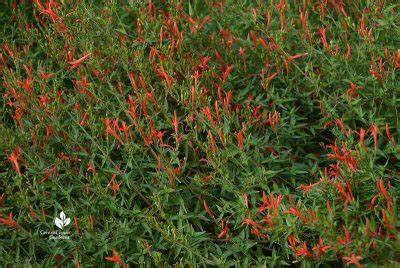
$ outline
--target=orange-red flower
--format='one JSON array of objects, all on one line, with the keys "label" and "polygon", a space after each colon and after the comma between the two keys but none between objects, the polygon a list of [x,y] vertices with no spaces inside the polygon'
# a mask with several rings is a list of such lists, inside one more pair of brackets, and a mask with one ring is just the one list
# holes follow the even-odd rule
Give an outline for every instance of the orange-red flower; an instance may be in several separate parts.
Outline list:
[{"label": "orange-red flower", "polygon": [[213,218],[214,216],[212,212],[208,206],[206,202],[206,200],[204,200],[203,203],[204,207],[206,211],[210,216],[211,217]]},{"label": "orange-red flower", "polygon": [[90,54],[86,53],[85,52],[84,56],[83,56],[77,60],[71,61],[69,62],[70,66],[71,64],[70,69],[73,69],[77,67],[84,61],[90,57]]},{"label": "orange-red flower", "polygon": [[346,262],[346,265],[354,264],[355,265],[359,268],[363,267],[362,266],[359,262],[362,258],[361,256],[356,256],[353,252],[353,254],[349,256],[345,256],[341,258]]},{"label": "orange-red flower", "polygon": [[112,262],[118,263],[119,264],[123,266],[124,267],[126,267],[126,265],[119,256],[119,255],[115,249],[113,249],[112,254],[113,254],[112,257],[105,257],[105,260]]},{"label": "orange-red flower", "polygon": [[222,222],[223,229],[219,235],[218,234],[218,238],[224,238],[228,235],[229,229],[229,227],[227,222]]},{"label": "orange-red flower", "polygon": [[302,247],[301,248],[297,248],[296,252],[296,256],[313,257],[313,253],[310,251],[309,250],[307,246],[306,242],[304,242]]},{"label": "orange-red flower", "polygon": [[391,199],[384,185],[382,178],[378,181],[378,188],[381,193],[385,198],[387,201],[387,206],[390,211],[391,209],[393,204]]},{"label": "orange-red flower", "polygon": [[288,212],[290,214],[292,214],[298,217],[304,221],[302,222],[308,223],[309,221],[309,219],[304,216],[301,212],[301,211],[293,207],[291,207]]},{"label": "orange-red flower", "polygon": [[374,144],[375,151],[377,150],[378,142],[378,127],[376,125],[372,125],[371,128],[371,132],[373,136]]},{"label": "orange-red flower", "polygon": [[318,245],[314,247],[313,246],[313,250],[317,250],[318,254],[318,258],[319,257],[325,253],[326,253],[327,250],[333,246],[328,245],[324,245],[324,242],[322,238],[320,238],[319,241]]},{"label": "orange-red flower", "polygon": [[239,148],[242,150],[243,150],[244,146],[244,138],[243,131],[239,131],[237,134],[237,139]]},{"label": "orange-red flower", "polygon": [[0,223],[1,223],[5,225],[7,225],[12,228],[17,229],[19,228],[18,224],[14,221],[13,217],[13,213],[11,211],[8,216],[8,218],[6,218],[0,217]]},{"label": "orange-red flower", "polygon": [[111,179],[109,183],[109,186],[113,189],[114,193],[114,199],[116,199],[117,192],[119,191],[119,188],[122,183],[122,181],[118,183],[116,183],[116,179],[115,181],[117,175],[115,174],[114,174]]},{"label": "orange-red flower", "polygon": [[389,124],[386,124],[385,128],[387,137],[390,142],[394,145],[394,141],[391,134],[389,126]]},{"label": "orange-red flower", "polygon": [[298,187],[299,190],[300,188],[303,192],[307,192],[309,191],[313,188],[317,186],[322,183],[322,179],[319,180],[319,181],[313,184],[309,185],[303,185],[303,184]]},{"label": "orange-red flower", "polygon": [[11,162],[13,165],[15,170],[17,171],[18,175],[21,175],[21,171],[20,166],[18,161],[21,159],[22,159],[22,150],[21,148],[17,148],[17,149],[13,151],[13,152],[8,158]]}]

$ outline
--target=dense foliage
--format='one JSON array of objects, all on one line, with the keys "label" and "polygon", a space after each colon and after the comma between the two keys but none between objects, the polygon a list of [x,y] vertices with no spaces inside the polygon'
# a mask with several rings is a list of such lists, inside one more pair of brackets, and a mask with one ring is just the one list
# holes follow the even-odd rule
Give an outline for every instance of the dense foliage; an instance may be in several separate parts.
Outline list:
[{"label": "dense foliage", "polygon": [[[397,0],[298,0],[240,1],[184,0],[100,1],[48,0],[22,1],[11,0],[0,3],[0,19],[2,27],[0,50],[0,264],[44,266],[149,266],[186,265],[217,266],[346,265],[400,265],[399,209],[400,177],[400,129],[398,108],[400,104],[400,15]],[[71,225],[63,226],[70,239],[52,239],[46,232],[56,231],[55,218],[69,216]]]}]

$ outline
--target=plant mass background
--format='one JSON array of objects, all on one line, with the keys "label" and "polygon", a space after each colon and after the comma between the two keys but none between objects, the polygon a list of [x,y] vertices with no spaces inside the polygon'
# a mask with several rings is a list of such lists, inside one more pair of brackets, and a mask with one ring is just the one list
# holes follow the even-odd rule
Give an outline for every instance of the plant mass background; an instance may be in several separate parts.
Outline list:
[{"label": "plant mass background", "polygon": [[[8,0],[0,3],[0,19],[2,27],[0,50],[0,265],[16,265],[86,267],[195,265],[214,266],[353,265],[399,265],[400,247],[399,192],[400,143],[399,126],[400,15],[397,1],[375,0],[342,1],[338,0],[199,1],[158,0],[136,1]],[[58,230],[53,221],[63,212],[71,221],[63,230],[70,239],[50,239],[42,233]]]}]

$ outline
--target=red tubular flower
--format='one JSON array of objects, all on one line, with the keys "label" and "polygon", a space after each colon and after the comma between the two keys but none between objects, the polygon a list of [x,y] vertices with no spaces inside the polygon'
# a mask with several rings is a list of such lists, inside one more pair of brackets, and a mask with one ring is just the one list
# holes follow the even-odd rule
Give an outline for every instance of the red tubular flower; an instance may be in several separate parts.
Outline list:
[{"label": "red tubular flower", "polygon": [[354,197],[353,199],[352,194],[346,192],[342,185],[337,180],[334,185],[335,185],[335,186],[340,192],[342,196],[345,200],[345,206],[352,201],[353,201]]},{"label": "red tubular flower", "polygon": [[71,69],[73,69],[79,66],[82,62],[90,57],[90,54],[86,53],[85,52],[84,56],[83,56],[79,59],[78,60],[70,61],[69,64],[71,65],[70,68]]},{"label": "red tubular flower", "polygon": [[327,146],[327,147],[332,149],[333,150],[333,154],[328,154],[329,159],[330,158],[334,158],[339,160],[343,160],[343,157],[340,155],[341,151],[338,146],[337,144],[337,140],[335,140],[335,144],[334,145],[332,144]]},{"label": "red tubular flower", "polygon": [[294,60],[305,56],[309,54],[307,53],[300,53],[302,54],[298,54],[291,56],[289,56],[288,59],[289,61],[293,61]]},{"label": "red tubular flower", "polygon": [[[106,134],[108,138],[108,134],[110,134],[114,137],[122,144],[123,144],[123,142],[121,138],[119,136],[115,131],[116,123],[117,123],[116,121],[110,122],[112,121],[108,118],[105,118],[106,128]],[[113,127],[111,127],[111,123],[113,123]]]},{"label": "red tubular flower", "polygon": [[278,71],[274,73],[268,77],[264,79],[265,81],[269,82],[273,80],[280,72]]},{"label": "red tubular flower", "polygon": [[394,230],[395,228],[390,222],[388,218],[385,210],[383,208],[382,211],[382,216],[383,222],[386,227],[391,230]]},{"label": "red tubular flower", "polygon": [[159,105],[155,96],[153,92],[149,93],[150,92],[146,92],[145,96],[151,101],[152,101],[157,108],[159,111],[160,109],[160,105]]},{"label": "red tubular flower", "polygon": [[87,167],[87,171],[92,171],[94,175],[97,173],[96,169],[95,168],[92,164],[88,163],[87,162],[88,169]]},{"label": "red tubular flower", "polygon": [[250,33],[250,37],[252,38],[254,49],[255,51],[257,44],[257,38],[256,34],[252,31]]},{"label": "red tubular flower", "polygon": [[285,27],[285,19],[284,14],[285,4],[283,0],[280,0],[279,5],[278,3],[277,7],[279,10],[280,21],[281,27],[281,31],[283,31]]},{"label": "red tubular flower", "polygon": [[350,99],[354,98],[355,96],[356,98],[356,89],[362,89],[362,86],[357,86],[351,82],[350,84],[350,88],[347,90],[347,94],[348,94]]},{"label": "red tubular flower", "polygon": [[317,186],[322,183],[322,179],[319,180],[319,181],[313,184],[309,185],[301,185],[297,188],[300,189],[304,192],[308,192],[309,191],[313,188]]},{"label": "red tubular flower", "polygon": [[44,183],[49,177],[50,179],[51,173],[52,170],[54,177],[57,173],[57,166],[52,167],[54,168],[50,168],[46,169],[41,180],[40,179],[40,183]]},{"label": "red tubular flower", "polygon": [[365,235],[370,236],[368,235],[373,235],[373,231],[372,233],[369,229],[370,229],[370,222],[368,218],[366,218],[365,229]]},{"label": "red tubular flower", "polygon": [[5,43],[3,46],[6,51],[7,51],[11,58],[14,58],[14,54],[12,50],[10,49],[9,45]]},{"label": "red tubular flower", "polygon": [[30,208],[30,212],[31,216],[37,220],[37,221],[41,221],[37,213],[33,210],[31,209],[33,208]]},{"label": "red tubular flower", "polygon": [[261,222],[265,222],[271,227],[269,228],[274,228],[273,218],[272,218],[271,214],[267,214],[265,219],[261,220]]},{"label": "red tubular flower", "polygon": [[41,78],[45,79],[46,80],[51,78],[55,76],[55,74],[53,73],[47,74],[41,71],[40,72]]},{"label": "red tubular flower", "polygon": [[109,185],[112,189],[114,192],[114,199],[116,199],[117,192],[119,191],[119,188],[122,183],[122,181],[118,183],[116,183],[116,179],[115,181],[117,175],[115,174],[114,174],[111,179],[109,183]]},{"label": "red tubular flower", "polygon": [[390,211],[391,209],[393,204],[391,199],[384,185],[382,178],[378,181],[378,188],[381,193],[385,198],[387,201],[387,206]]},{"label": "red tubular flower", "polygon": [[217,100],[215,102],[215,108],[217,121],[218,125],[221,124],[221,118],[219,108],[219,104]]},{"label": "red tubular flower", "polygon": [[214,51],[217,59],[221,64],[225,64],[225,62],[222,58],[222,57],[216,49]]},{"label": "red tubular flower", "polygon": [[347,42],[347,50],[346,57],[347,61],[350,61],[351,55],[351,48],[349,44]]},{"label": "red tubular flower", "polygon": [[304,242],[302,247],[297,249],[296,254],[296,256],[313,257],[313,253],[310,251],[309,250],[307,246],[306,242]]},{"label": "red tubular flower", "polygon": [[288,78],[290,73],[289,62],[290,64],[289,60],[285,59],[283,60],[285,67],[286,71],[286,75]]},{"label": "red tubular flower", "polygon": [[85,126],[86,124],[86,120],[88,116],[88,115],[89,114],[85,113],[80,123],[80,126]]},{"label": "red tubular flower", "polygon": [[225,94],[226,95],[223,101],[224,105],[225,108],[228,113],[229,113],[230,107],[230,100],[232,96],[232,91],[230,91]]},{"label": "red tubular flower", "polygon": [[194,108],[196,103],[196,99],[197,93],[196,95],[196,90],[195,86],[192,86],[191,89],[191,99],[192,107]]},{"label": "red tubular flower", "polygon": [[266,239],[269,239],[269,236],[261,233],[259,229],[255,227],[252,227],[251,229],[251,233],[257,236],[258,237]]},{"label": "red tubular flower", "polygon": [[323,45],[327,50],[330,53],[331,52],[330,47],[328,44],[326,36],[326,29],[328,28],[322,28],[317,31],[319,32],[321,36],[321,40],[323,44]]},{"label": "red tubular flower", "polygon": [[200,76],[200,74],[198,70],[196,70],[193,76],[194,80],[194,87],[197,87],[198,83],[198,79]]},{"label": "red tubular flower", "polygon": [[226,81],[228,76],[233,69],[234,67],[233,65],[231,66],[227,66],[223,74],[222,81],[224,82]]},{"label": "red tubular flower", "polygon": [[204,207],[206,211],[210,216],[212,219],[214,216],[212,212],[208,206],[206,202],[206,200],[204,200],[203,203]]},{"label": "red tubular flower", "polygon": [[279,116],[278,112],[275,111],[274,114],[268,113],[268,119],[267,123],[269,123],[272,130],[275,132],[277,131],[279,123]]},{"label": "red tubular flower", "polygon": [[111,257],[105,257],[105,260],[112,262],[114,262],[119,264],[123,266],[124,267],[126,267],[126,265],[119,256],[119,255],[115,249],[114,248],[112,252],[113,256]]},{"label": "red tubular flower", "polygon": [[125,112],[129,114],[133,119],[136,127],[138,127],[138,120],[137,111],[136,113],[137,106],[135,104],[136,100],[133,100],[132,96],[130,95],[128,96],[129,100],[129,104],[130,108],[129,110],[125,110]]},{"label": "red tubular flower", "polygon": [[143,98],[142,103],[143,114],[146,119],[148,118],[148,112],[147,101],[148,100],[144,99]]},{"label": "red tubular flower", "polygon": [[263,204],[260,208],[259,206],[258,209],[257,213],[261,213],[266,210],[271,209],[275,212],[274,213],[275,216],[279,214],[279,208],[282,201],[282,195],[278,195],[277,198],[274,194],[270,194],[270,195],[268,198],[264,191],[263,194]]},{"label": "red tubular flower", "polygon": [[267,48],[268,47],[266,41],[261,37],[257,39],[257,42],[261,44],[264,48]]},{"label": "red tubular flower", "polygon": [[397,52],[397,54],[393,56],[394,60],[394,68],[395,70],[399,70],[400,68],[400,49],[398,49]]},{"label": "red tubular flower", "polygon": [[153,1],[151,0],[149,1],[148,10],[148,11],[150,15],[151,18],[154,19],[156,11],[154,5],[153,6]]},{"label": "red tubular flower", "polygon": [[344,125],[342,120],[340,119],[335,119],[335,123],[339,126],[344,134],[348,137],[349,137],[350,133],[349,133]]},{"label": "red tubular flower", "polygon": [[53,129],[52,126],[48,125],[47,127],[46,125],[46,137],[45,139],[47,145],[48,143]]},{"label": "red tubular flower", "polygon": [[178,127],[179,123],[177,115],[175,109],[174,112],[173,123],[175,134],[178,138],[178,129],[179,131]]},{"label": "red tubular flower", "polygon": [[[308,21],[308,13],[307,11],[303,13],[304,12],[300,10],[300,18],[302,26],[302,27],[306,32],[306,37],[309,38],[309,29],[307,19]],[[306,10],[305,8],[304,10]]]},{"label": "red tubular flower", "polygon": [[296,244],[301,242],[292,234],[288,236],[288,239],[289,243],[293,249],[293,250],[297,251],[297,246]]},{"label": "red tubular flower", "polygon": [[359,262],[360,258],[361,259],[363,258],[360,256],[356,256],[354,253],[350,256],[345,256],[341,258],[346,262],[346,265],[354,264],[355,265],[359,268],[363,267],[362,266]]},{"label": "red tubular flower", "polygon": [[238,132],[237,135],[238,147],[239,145],[240,150],[243,150],[244,146],[244,136],[242,130]]},{"label": "red tubular flower", "polygon": [[331,215],[332,211],[331,205],[329,200],[327,200],[327,204],[326,202],[328,212],[329,212]]},{"label": "red tubular flower", "polygon": [[205,176],[203,179],[204,184],[205,183],[208,183],[212,178],[212,177],[210,174],[209,176]]},{"label": "red tubular flower", "polygon": [[9,157],[9,159],[12,163],[14,167],[15,170],[17,171],[18,175],[21,175],[21,172],[20,167],[18,162],[18,158],[16,154],[14,153],[12,153]]},{"label": "red tubular flower", "polygon": [[161,155],[157,155],[157,172],[159,173],[161,170],[162,166],[162,162]]},{"label": "red tubular flower", "polygon": [[369,205],[369,209],[373,209],[377,206],[375,205],[374,205],[376,200],[379,196],[379,194],[376,194],[371,200]]},{"label": "red tubular flower", "polygon": [[321,10],[321,17],[324,18],[325,18],[325,7],[323,3],[323,1],[319,1],[318,3],[319,7]]},{"label": "red tubular flower", "polygon": [[251,219],[248,218],[243,221],[241,226],[247,225],[251,225],[253,227],[257,229],[264,230],[266,230],[266,228],[255,222]]},{"label": "red tubular flower", "polygon": [[204,108],[203,112],[207,117],[211,123],[214,129],[216,126],[214,120],[212,116],[211,110],[209,106],[208,106]]},{"label": "red tubular flower", "polygon": [[0,223],[1,223],[15,229],[18,229],[19,228],[18,224],[14,221],[13,217],[13,213],[11,211],[8,216],[8,218],[6,218],[0,217]]},{"label": "red tubular flower", "polygon": [[278,211],[283,198],[281,194],[279,194],[276,198],[275,200],[275,195],[272,194],[270,198],[271,205],[275,215],[278,215],[279,213]]},{"label": "red tubular flower", "polygon": [[122,127],[121,129],[124,134],[125,139],[128,140],[129,133],[129,129],[134,125],[126,125],[126,123],[124,120],[122,123]]},{"label": "red tubular flower", "polygon": [[182,171],[182,169],[186,162],[186,159],[185,159],[180,163],[179,167],[174,169],[174,174],[176,175],[180,175]]},{"label": "red tubular flower", "polygon": [[362,15],[360,22],[360,32],[363,37],[365,37],[367,34],[365,24],[365,14],[367,9],[364,9]]},{"label": "red tubular flower", "polygon": [[354,198],[351,187],[350,182],[346,180],[344,180],[345,183],[347,188],[348,194],[350,200],[354,200]]},{"label": "red tubular flower", "polygon": [[228,223],[227,222],[223,223],[225,222],[222,222],[222,225],[224,229],[221,232],[218,236],[218,238],[224,238],[228,235],[229,229]]},{"label": "red tubular flower", "polygon": [[246,208],[249,208],[248,194],[243,194],[243,197],[245,201],[245,204]]},{"label": "red tubular flower", "polygon": [[364,144],[365,136],[365,131],[362,127],[360,130],[359,136],[360,134],[360,142],[362,145],[364,149],[366,149],[365,142]]},{"label": "red tubular flower", "polygon": [[266,27],[268,32],[269,26],[270,28],[271,19],[271,15],[269,9],[266,14],[267,20]]},{"label": "red tubular flower", "polygon": [[[327,154],[328,158],[335,159],[345,162],[352,172],[357,172],[357,162],[354,156],[350,154],[352,153],[346,149],[339,149],[338,145],[337,147],[337,142],[336,140],[334,145],[329,145],[326,147],[331,148],[332,148],[334,153],[332,154]],[[344,147],[344,142],[342,142],[342,146]]]},{"label": "red tubular flower", "polygon": [[304,221],[302,222],[308,223],[309,221],[309,219],[304,216],[298,209],[291,207],[288,212],[290,213],[288,214],[292,214],[298,217]]},{"label": "red tubular flower", "polygon": [[345,234],[344,238],[339,237],[338,242],[338,243],[342,245],[346,245],[350,243],[351,241],[351,235],[349,230],[344,226],[343,226],[345,233]]},{"label": "red tubular flower", "polygon": [[162,75],[166,82],[168,87],[169,92],[172,94],[172,90],[171,87],[173,80],[173,78],[166,73],[163,66],[161,66],[158,70],[158,72]]},{"label": "red tubular flower", "polygon": [[386,124],[385,128],[387,137],[390,142],[394,145],[395,144],[391,134],[390,131],[389,124]]},{"label": "red tubular flower", "polygon": [[128,76],[135,91],[136,95],[138,95],[138,91],[139,87],[137,83],[135,78],[135,74],[132,72],[128,72]]},{"label": "red tubular flower", "polygon": [[147,239],[146,242],[146,248],[147,252],[151,255],[152,254],[151,249],[151,247]]},{"label": "red tubular flower", "polygon": [[265,192],[263,190],[263,205],[259,207],[258,208],[257,214],[261,213],[266,210],[271,208],[268,197],[267,197]]},{"label": "red tubular flower", "polygon": [[211,149],[213,153],[216,153],[217,149],[214,137],[210,130],[208,130],[208,132],[210,139],[210,143]]}]

